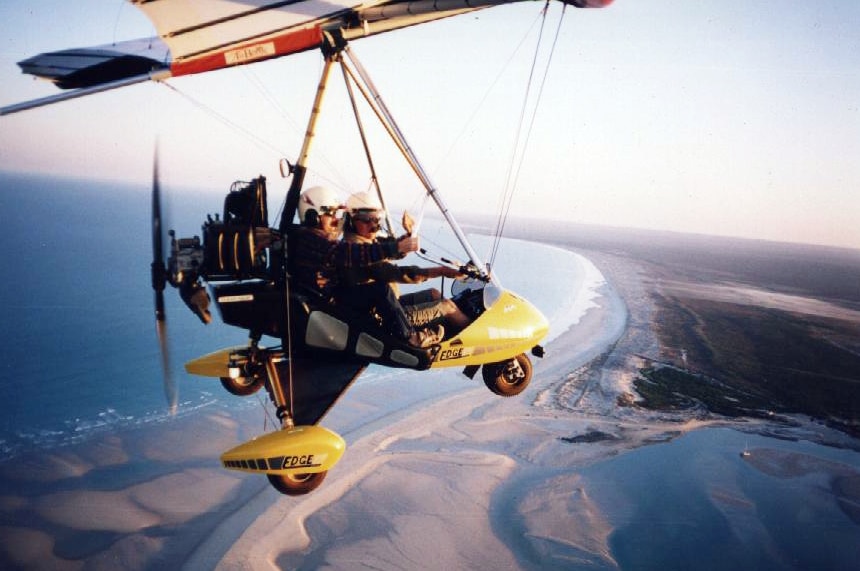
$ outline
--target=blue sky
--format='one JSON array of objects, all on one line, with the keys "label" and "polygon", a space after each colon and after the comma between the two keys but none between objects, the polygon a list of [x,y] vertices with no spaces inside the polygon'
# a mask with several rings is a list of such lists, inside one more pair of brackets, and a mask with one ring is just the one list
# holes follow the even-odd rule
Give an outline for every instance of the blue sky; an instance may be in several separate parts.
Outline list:
[{"label": "blue sky", "polygon": [[[798,0],[618,0],[606,10],[567,10],[524,158],[515,159],[514,143],[535,43],[540,2],[523,2],[354,42],[354,46],[422,162],[454,211],[496,213],[512,166],[518,174],[512,205],[514,213],[588,223],[860,247],[860,42],[860,4],[851,0],[812,3]],[[232,180],[266,174],[275,197],[287,187],[276,175],[278,157],[296,158],[321,65],[321,56],[315,52],[202,76],[170,80],[183,95],[158,84],[141,85],[0,118],[0,169],[144,182],[149,180],[154,142],[159,141],[165,185],[224,191]],[[0,105],[55,93],[53,86],[20,74],[15,62],[42,51],[99,44],[152,35],[150,23],[126,1],[4,2],[0,7]],[[311,160],[311,183],[322,182],[347,193],[368,188],[368,172],[342,85],[333,84]],[[373,132],[375,156],[384,190],[412,199],[421,191],[382,134]],[[547,20],[537,77],[541,76],[562,5],[555,2]],[[253,138],[215,118],[210,110],[255,134]]]}]

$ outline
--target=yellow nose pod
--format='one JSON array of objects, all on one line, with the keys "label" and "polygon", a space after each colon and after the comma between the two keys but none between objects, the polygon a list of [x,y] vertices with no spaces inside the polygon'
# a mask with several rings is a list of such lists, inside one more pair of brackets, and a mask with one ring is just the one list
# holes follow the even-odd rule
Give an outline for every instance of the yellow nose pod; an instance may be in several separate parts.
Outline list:
[{"label": "yellow nose pod", "polygon": [[312,473],[327,471],[336,464],[344,452],[346,444],[339,434],[320,426],[299,426],[266,434],[244,443],[222,454],[221,459],[224,468],[256,473],[277,474]]}]

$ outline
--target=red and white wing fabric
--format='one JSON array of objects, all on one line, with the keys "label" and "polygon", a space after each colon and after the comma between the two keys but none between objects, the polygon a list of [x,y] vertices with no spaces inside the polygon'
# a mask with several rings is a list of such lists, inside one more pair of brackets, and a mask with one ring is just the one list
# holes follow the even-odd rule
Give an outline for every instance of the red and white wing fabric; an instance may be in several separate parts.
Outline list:
[{"label": "red and white wing fabric", "polygon": [[[349,40],[481,9],[523,0],[372,0],[364,2],[357,0],[291,0],[285,1],[245,0],[133,0],[154,24],[161,39],[169,46],[172,58],[171,75],[176,76],[203,72],[291,54],[319,47],[323,41],[325,31],[337,32]],[[578,7],[596,7],[608,4],[612,0],[563,0]]]},{"label": "red and white wing fabric", "polygon": [[[0,109],[0,115],[65,99],[145,81],[210,71],[287,55],[321,47],[328,32],[350,40],[499,5],[527,0],[330,0],[130,0],[153,21],[158,37],[45,53],[18,62],[22,71],[53,82],[59,87],[78,91]],[[613,0],[560,0],[576,7],[605,7]]]},{"label": "red and white wing fabric", "polygon": [[321,46],[323,38],[323,28],[340,27],[343,19],[363,6],[355,0],[299,0],[275,2],[260,0],[150,0],[134,2],[154,24],[160,37],[169,46],[171,57],[171,75],[176,76],[208,71],[296,53]]}]

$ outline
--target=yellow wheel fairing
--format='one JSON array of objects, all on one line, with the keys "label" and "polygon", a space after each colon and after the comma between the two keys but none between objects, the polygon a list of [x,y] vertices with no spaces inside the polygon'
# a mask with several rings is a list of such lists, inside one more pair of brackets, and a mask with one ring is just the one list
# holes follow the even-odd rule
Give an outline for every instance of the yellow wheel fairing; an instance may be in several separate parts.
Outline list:
[{"label": "yellow wheel fairing", "polygon": [[323,427],[315,426],[300,426],[263,435],[238,446],[222,454],[221,461],[225,468],[247,472],[274,474],[304,474],[328,471],[338,462],[346,447],[345,441],[336,433]]},{"label": "yellow wheel fairing", "polygon": [[225,377],[229,376],[228,366],[231,354],[248,349],[247,345],[230,348],[226,348],[200,357],[186,363],[185,370],[190,374],[209,377]]},{"label": "yellow wheel fairing", "polygon": [[526,300],[509,291],[503,291],[495,302],[476,320],[456,336],[443,342],[430,368],[476,365],[499,362],[515,358],[519,354],[528,352],[548,334],[549,328],[548,321],[539,310]]}]

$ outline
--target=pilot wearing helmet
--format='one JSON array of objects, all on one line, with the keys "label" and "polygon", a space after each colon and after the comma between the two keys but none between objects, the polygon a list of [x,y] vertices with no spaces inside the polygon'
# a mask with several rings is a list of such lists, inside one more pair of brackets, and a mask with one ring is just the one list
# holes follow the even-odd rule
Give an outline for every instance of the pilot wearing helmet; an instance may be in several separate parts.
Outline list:
[{"label": "pilot wearing helmet", "polygon": [[[385,239],[370,243],[356,243],[339,240],[344,207],[336,193],[326,187],[314,186],[303,191],[299,198],[298,210],[301,228],[290,237],[290,247],[291,271],[295,282],[345,304],[359,307],[363,306],[343,284],[344,278],[373,264],[402,257],[411,252],[417,251],[419,247],[418,238],[406,236],[397,239]],[[441,336],[424,331],[416,332],[410,325],[396,296],[392,296],[378,308],[382,314],[384,322],[393,333],[407,342],[416,346],[428,346],[441,340]]]},{"label": "pilot wearing helmet", "polygon": [[[373,298],[373,292],[379,295],[390,290],[397,297],[397,284],[417,284],[433,278],[444,277],[455,279],[462,278],[463,274],[459,270],[446,266],[423,267],[415,266],[399,266],[386,261],[380,261],[358,269],[350,274],[350,280],[356,288],[362,288],[370,291],[369,296]],[[414,327],[426,327],[439,325],[443,323],[457,330],[465,328],[471,320],[449,299],[443,299],[440,291],[434,287],[398,297],[404,309],[410,324]],[[383,207],[376,193],[356,192],[349,197],[346,204],[347,210],[343,241],[356,244],[371,244],[379,241],[380,222],[385,213]]]}]

